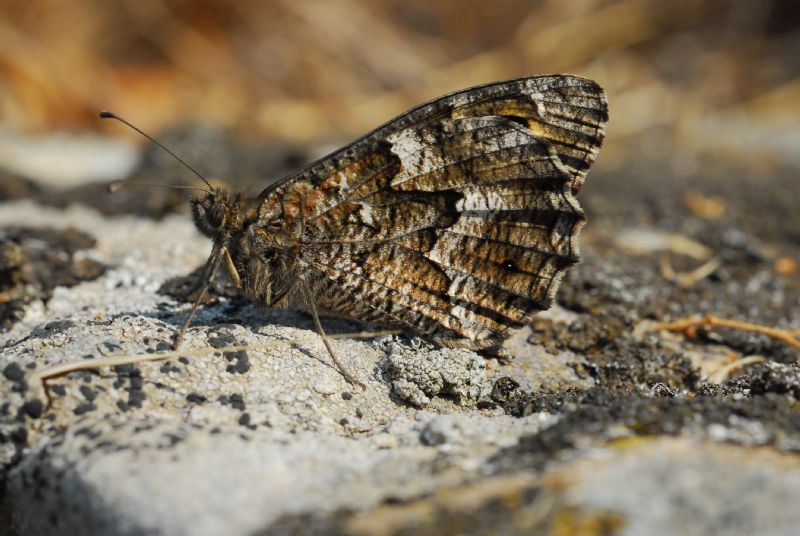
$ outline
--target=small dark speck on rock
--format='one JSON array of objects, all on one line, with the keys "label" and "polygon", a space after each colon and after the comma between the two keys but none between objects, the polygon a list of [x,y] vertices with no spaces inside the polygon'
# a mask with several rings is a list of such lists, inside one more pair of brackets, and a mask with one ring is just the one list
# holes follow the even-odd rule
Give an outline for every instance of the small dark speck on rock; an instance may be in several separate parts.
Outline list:
[{"label": "small dark speck on rock", "polygon": [[354,397],[353,396],[350,392],[343,392],[341,395],[342,399],[345,400],[350,400]]},{"label": "small dark speck on rock", "polygon": [[247,355],[246,351],[242,350],[239,350],[234,352],[228,351],[229,352],[224,352],[223,355],[228,361],[232,361],[237,359],[241,359],[242,357],[246,357]]},{"label": "small dark speck on rock", "polygon": [[221,429],[218,427],[214,427],[208,432],[213,435],[219,434],[221,433]]},{"label": "small dark speck on rock", "polygon": [[341,426],[345,426],[350,423],[349,422],[348,419],[344,418],[340,419],[339,423]]},{"label": "small dark speck on rock", "polygon": [[24,373],[20,366],[16,363],[11,363],[5,367],[3,371],[3,375],[9,380],[14,382],[18,382],[22,381],[24,377]]},{"label": "small dark speck on rock", "polygon": [[357,408],[355,413],[357,418],[362,419],[363,417],[363,413],[360,408]]},{"label": "small dark speck on rock", "polygon": [[189,359],[183,356],[178,358],[178,361],[184,364],[189,364]]},{"label": "small dark speck on rock", "polygon": [[201,404],[206,402],[207,398],[204,396],[200,394],[196,393],[191,393],[186,396],[186,400],[191,403]]},{"label": "small dark speck on rock", "polygon": [[146,395],[141,391],[133,391],[132,389],[129,393],[128,405],[133,407],[142,408],[142,402],[146,399]]},{"label": "small dark speck on rock", "polygon": [[27,401],[23,404],[22,409],[28,417],[35,419],[40,418],[43,413],[44,407],[42,402],[37,399]]},{"label": "small dark speck on rock", "polygon": [[124,412],[128,411],[129,407],[128,403],[122,400],[117,400],[116,404],[119,409]]},{"label": "small dark speck on rock", "polygon": [[243,374],[247,372],[250,368],[248,355],[247,355],[246,351],[238,351],[234,352],[226,352],[222,355],[229,361],[236,361],[233,365],[226,367],[226,371],[230,373],[236,373]]},{"label": "small dark speck on rock", "polygon": [[102,343],[105,348],[110,352],[115,352],[123,349],[122,348],[122,347],[116,344],[106,341]]},{"label": "small dark speck on rock", "polygon": [[114,366],[114,371],[119,375],[124,375],[126,376],[131,375],[136,370],[133,364],[127,363],[129,364],[123,364]]},{"label": "small dark speck on rock", "polygon": [[60,320],[47,323],[43,328],[47,331],[59,332],[76,326],[76,324],[69,320]]},{"label": "small dark speck on rock", "polygon": [[82,403],[77,406],[74,410],[74,415],[81,415],[95,410],[96,406],[92,403],[86,402],[87,403]]},{"label": "small dark speck on rock", "polygon": [[19,444],[23,444],[27,442],[28,434],[27,430],[24,428],[16,428],[11,432],[10,437],[13,443]]},{"label": "small dark speck on rock", "polygon": [[143,378],[140,376],[134,376],[130,378],[130,387],[131,391],[141,391],[143,387]]},{"label": "small dark speck on rock", "polygon": [[230,397],[230,402],[232,407],[242,411],[246,408],[245,403],[241,394],[232,394]]},{"label": "small dark speck on rock", "polygon": [[91,402],[95,400],[97,396],[97,391],[86,385],[81,385],[79,389],[81,393],[88,402]]},{"label": "small dark speck on rock", "polygon": [[245,426],[249,426],[251,422],[251,418],[249,413],[245,412],[240,416],[238,420],[238,424]]},{"label": "small dark speck on rock", "polygon": [[88,438],[93,440],[97,438],[101,435],[101,431],[98,430],[91,426],[83,426],[78,429],[73,433],[76,435],[84,435]]},{"label": "small dark speck on rock", "polygon": [[220,337],[210,337],[208,340],[208,344],[214,348],[222,348],[226,346],[228,346],[229,342],[224,339]]},{"label": "small dark speck on rock", "polygon": [[246,373],[250,369],[249,360],[246,353],[241,357],[240,357],[235,366],[236,371],[240,374]]},{"label": "small dark speck on rock", "polygon": [[168,448],[172,447],[184,440],[182,436],[170,433],[164,433],[163,436],[167,441],[167,444],[164,446]]},{"label": "small dark speck on rock", "polygon": [[155,349],[157,352],[161,352],[170,350],[173,347],[170,344],[162,341],[157,344]]},{"label": "small dark speck on rock", "polygon": [[66,394],[66,390],[64,386],[60,384],[52,384],[54,385],[50,385],[50,390],[54,393],[59,396],[65,396]]}]

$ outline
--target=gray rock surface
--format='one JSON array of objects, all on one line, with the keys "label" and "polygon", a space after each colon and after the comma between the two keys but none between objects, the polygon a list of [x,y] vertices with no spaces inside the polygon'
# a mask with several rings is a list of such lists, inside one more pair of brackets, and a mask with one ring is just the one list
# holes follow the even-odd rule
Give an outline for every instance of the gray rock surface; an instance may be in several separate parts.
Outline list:
[{"label": "gray rock surface", "polygon": [[[170,217],[160,223],[131,217],[103,218],[84,207],[59,211],[22,202],[4,205],[0,226],[22,222],[31,226],[74,226],[97,237],[97,247],[85,252],[112,267],[101,278],[70,288],[57,288],[48,304],[33,304],[13,328],[2,335],[3,352],[0,369],[20,370],[12,379],[4,378],[0,397],[8,403],[0,429],[6,438],[22,434],[24,439],[2,443],[2,463],[8,468],[6,509],[18,534],[249,534],[288,514],[370,508],[386,500],[411,498],[474,478],[487,458],[554,420],[543,412],[517,420],[497,408],[476,410],[477,400],[486,398],[499,367],[472,352],[409,346],[401,340],[336,339],[332,344],[351,371],[368,386],[364,392],[349,385],[334,368],[308,317],[294,311],[275,311],[247,305],[236,312],[236,323],[231,323],[224,302],[202,307],[186,338],[180,358],[74,372],[47,382],[47,393],[37,375],[47,367],[68,362],[119,355],[142,355],[166,349],[187,308],[156,292],[165,279],[186,273],[203,261],[210,243],[197,235],[186,217]],[[33,419],[26,410],[33,402],[45,416]]]}]

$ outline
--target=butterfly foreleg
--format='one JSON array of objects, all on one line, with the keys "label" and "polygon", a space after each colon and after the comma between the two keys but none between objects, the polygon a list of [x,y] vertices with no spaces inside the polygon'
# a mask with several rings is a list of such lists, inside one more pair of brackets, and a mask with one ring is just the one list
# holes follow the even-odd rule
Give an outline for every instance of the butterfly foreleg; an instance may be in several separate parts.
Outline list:
[{"label": "butterfly foreleg", "polygon": [[173,344],[173,349],[177,350],[190,323],[200,304],[204,298],[210,286],[213,282],[219,264],[224,255],[228,255],[227,248],[220,246],[219,248],[215,247],[210,256],[203,272],[200,289],[189,313],[182,325],[180,330]]}]

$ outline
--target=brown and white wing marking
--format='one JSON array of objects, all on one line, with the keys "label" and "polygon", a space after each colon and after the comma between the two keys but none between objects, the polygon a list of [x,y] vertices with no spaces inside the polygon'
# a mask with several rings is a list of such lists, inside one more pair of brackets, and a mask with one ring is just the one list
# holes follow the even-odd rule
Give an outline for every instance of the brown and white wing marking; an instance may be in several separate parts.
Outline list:
[{"label": "brown and white wing marking", "polygon": [[509,328],[521,326],[535,313],[550,306],[564,271],[578,260],[577,236],[585,218],[575,196],[603,141],[608,109],[604,92],[594,81],[566,75],[527,78],[481,86],[454,93],[409,111],[343,149],[316,162],[262,193],[261,221],[280,221],[298,231],[299,259],[316,280],[317,301],[322,308],[360,319],[408,327],[441,343],[485,348],[501,342]]}]

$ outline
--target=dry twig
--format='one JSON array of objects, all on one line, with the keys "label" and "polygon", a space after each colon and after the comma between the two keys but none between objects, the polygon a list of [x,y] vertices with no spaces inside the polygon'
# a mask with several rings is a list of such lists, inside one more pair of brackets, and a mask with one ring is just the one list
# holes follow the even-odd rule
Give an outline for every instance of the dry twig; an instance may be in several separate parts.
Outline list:
[{"label": "dry twig", "polygon": [[800,349],[800,330],[788,330],[766,326],[758,324],[722,318],[711,315],[707,315],[703,317],[685,317],[672,322],[654,322],[649,326],[649,330],[664,330],[684,333],[689,337],[695,337],[697,328],[706,328],[723,327],[764,334],[781,341],[795,348]]}]

